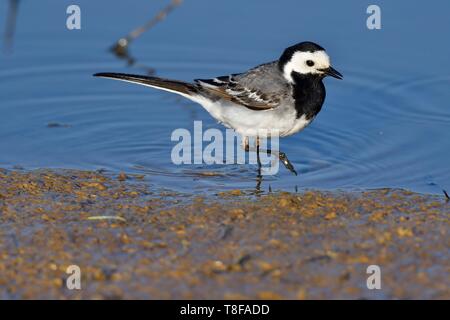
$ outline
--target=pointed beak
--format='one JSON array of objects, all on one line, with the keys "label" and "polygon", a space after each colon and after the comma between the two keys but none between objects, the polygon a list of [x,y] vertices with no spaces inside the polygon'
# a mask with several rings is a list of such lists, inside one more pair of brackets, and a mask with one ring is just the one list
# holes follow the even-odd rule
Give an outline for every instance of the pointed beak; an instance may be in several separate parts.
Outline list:
[{"label": "pointed beak", "polygon": [[339,72],[333,68],[331,67],[328,68],[320,70],[322,71],[328,76],[334,77],[335,78],[341,80],[343,79],[343,75]]}]

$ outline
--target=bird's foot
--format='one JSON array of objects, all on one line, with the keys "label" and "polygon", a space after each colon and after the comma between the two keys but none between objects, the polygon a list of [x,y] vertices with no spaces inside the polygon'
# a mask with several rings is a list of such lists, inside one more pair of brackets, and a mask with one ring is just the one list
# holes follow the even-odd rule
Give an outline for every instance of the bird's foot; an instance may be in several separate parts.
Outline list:
[{"label": "bird's foot", "polygon": [[286,168],[297,176],[298,175],[294,167],[287,157],[285,153],[281,152],[279,152],[279,160],[283,163]]}]

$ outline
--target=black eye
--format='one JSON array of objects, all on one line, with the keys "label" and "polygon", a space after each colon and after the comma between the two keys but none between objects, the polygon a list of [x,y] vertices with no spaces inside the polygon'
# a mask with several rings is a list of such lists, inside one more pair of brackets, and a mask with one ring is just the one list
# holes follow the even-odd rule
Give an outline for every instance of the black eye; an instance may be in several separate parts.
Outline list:
[{"label": "black eye", "polygon": [[308,60],[307,59],[306,64],[310,67],[314,66],[314,62],[312,60]]}]

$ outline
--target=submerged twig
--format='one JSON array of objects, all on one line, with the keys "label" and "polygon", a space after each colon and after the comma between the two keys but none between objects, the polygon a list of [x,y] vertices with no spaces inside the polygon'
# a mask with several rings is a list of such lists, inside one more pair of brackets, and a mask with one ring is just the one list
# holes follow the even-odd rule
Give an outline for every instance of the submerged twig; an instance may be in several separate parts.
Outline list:
[{"label": "submerged twig", "polygon": [[[137,28],[132,31],[126,36],[119,39],[111,48],[111,50],[118,58],[126,60],[130,66],[135,64],[136,59],[131,56],[128,50],[131,42],[163,20],[164,20],[166,16],[182,3],[183,0],[172,0],[168,5],[161,10],[151,19],[143,25]],[[143,66],[146,70],[147,68],[147,73],[151,74],[154,73],[154,69]]]},{"label": "submerged twig", "polygon": [[18,7],[19,0],[10,0],[9,3],[8,13],[7,15],[5,28],[4,39],[4,50],[5,52],[9,52],[12,50],[12,46],[14,37],[15,30],[17,17]]},{"label": "submerged twig", "polygon": [[152,19],[142,26],[137,28],[130,33],[125,39],[129,42],[135,39],[158,23],[159,22],[163,20],[166,16],[178,6],[182,3],[182,0],[172,0],[170,4],[157,13],[157,15],[152,18]]}]

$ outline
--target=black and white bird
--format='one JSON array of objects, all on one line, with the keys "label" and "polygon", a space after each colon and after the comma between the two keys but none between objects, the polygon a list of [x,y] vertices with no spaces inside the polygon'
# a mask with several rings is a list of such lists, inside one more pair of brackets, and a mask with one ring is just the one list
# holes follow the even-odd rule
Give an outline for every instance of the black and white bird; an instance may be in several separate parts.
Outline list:
[{"label": "black and white bird", "polygon": [[[277,132],[280,137],[289,136],[300,131],[310,124],[321,110],[326,94],[325,87],[322,81],[327,75],[342,80],[342,75],[331,66],[330,59],[325,50],[320,46],[312,42],[301,42],[286,49],[278,60],[263,64],[241,73],[218,77],[211,79],[196,79],[192,83],[155,77],[118,73],[96,73],[96,77],[110,78],[142,85],[175,93],[191,100],[199,104],[214,118],[227,127],[232,128],[243,137],[244,147],[249,152],[248,137],[255,137],[257,142],[257,151],[259,152],[258,140],[269,132]],[[280,159],[287,168],[296,174],[296,172],[284,153],[277,152]]]}]

